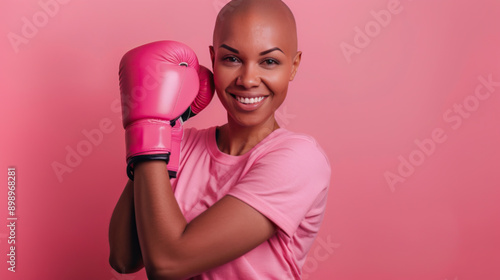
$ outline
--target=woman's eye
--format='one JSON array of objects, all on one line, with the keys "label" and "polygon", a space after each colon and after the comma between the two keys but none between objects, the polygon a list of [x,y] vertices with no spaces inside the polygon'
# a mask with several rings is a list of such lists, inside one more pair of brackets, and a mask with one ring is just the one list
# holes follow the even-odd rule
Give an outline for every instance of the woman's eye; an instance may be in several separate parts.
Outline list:
[{"label": "woman's eye", "polygon": [[273,65],[277,65],[280,63],[274,59],[266,59],[262,62],[265,63],[265,64],[270,66]]},{"label": "woman's eye", "polygon": [[231,56],[223,58],[223,61],[227,62],[234,63],[238,62],[238,59],[236,57]]}]

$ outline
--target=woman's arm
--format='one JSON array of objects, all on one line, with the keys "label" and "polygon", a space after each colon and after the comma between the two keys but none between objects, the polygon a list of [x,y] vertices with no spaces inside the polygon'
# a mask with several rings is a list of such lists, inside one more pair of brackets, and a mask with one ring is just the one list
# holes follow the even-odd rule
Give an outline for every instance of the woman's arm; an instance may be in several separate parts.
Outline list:
[{"label": "woman's arm", "polygon": [[109,229],[109,240],[110,250],[109,263],[113,269],[120,273],[131,273],[139,270],[144,267],[137,233],[134,208],[134,197],[133,182],[129,180],[126,185],[125,188],[116,205],[111,218]]},{"label": "woman's arm", "polygon": [[188,224],[181,211],[173,194],[168,175],[165,162],[159,161],[148,161],[137,164],[134,169],[134,198],[138,237],[147,274],[150,279],[184,279],[228,262],[246,253],[271,237],[275,232],[274,224],[259,212],[247,204],[231,196],[224,197]]}]

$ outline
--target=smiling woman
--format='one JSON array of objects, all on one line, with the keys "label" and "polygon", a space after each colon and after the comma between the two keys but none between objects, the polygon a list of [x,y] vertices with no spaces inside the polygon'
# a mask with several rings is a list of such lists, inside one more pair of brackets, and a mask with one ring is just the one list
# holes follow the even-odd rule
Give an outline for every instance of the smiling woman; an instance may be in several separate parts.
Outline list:
[{"label": "smiling woman", "polygon": [[[228,124],[231,130],[251,127],[267,131],[272,131],[278,127],[273,114],[283,102],[287,93],[289,81],[293,80],[299,66],[302,52],[297,51],[297,35],[295,21],[290,10],[281,1],[274,1],[266,4],[254,5],[252,1],[233,1],[232,5],[228,5],[221,12],[225,17],[218,17],[214,30],[213,45],[210,50],[215,75],[214,79],[217,93],[220,100],[228,112]],[[247,146],[255,145],[260,139],[256,139]],[[260,133],[261,138],[266,136],[266,133]],[[261,102],[254,104],[256,98]]]},{"label": "smiling woman", "polygon": [[[134,120],[125,115],[128,139],[135,139],[132,131],[139,131],[141,142],[160,143],[161,150],[144,149],[130,156],[129,165],[132,175],[115,209],[110,225],[110,263],[115,270],[124,273],[137,271],[143,267],[151,279],[301,279],[303,263],[316,237],[323,219],[330,179],[330,165],[325,153],[312,137],[280,128],[274,114],[286,98],[289,83],[296,75],[301,59],[301,52],[297,50],[297,39],[295,21],[291,12],[285,4],[278,0],[234,0],[222,9],[217,19],[210,51],[214,74],[213,79],[216,92],[227,113],[226,125],[199,130],[192,127],[183,131],[178,120],[172,129],[170,124],[181,111],[158,114],[154,121]],[[163,102],[180,93],[183,100],[197,91],[185,92],[172,86],[197,83],[197,79],[181,81],[166,77],[171,92],[155,89],[149,95]],[[182,66],[178,61],[169,65],[177,74],[169,77],[181,77],[194,65]],[[136,52],[147,53],[151,51],[162,53],[190,53],[182,46],[178,50],[149,49],[143,46]],[[171,161],[180,157],[179,166],[175,179],[169,175]],[[127,83],[128,79],[122,78],[122,97],[130,94],[126,88],[135,88]],[[181,139],[180,154],[174,148],[175,139]],[[211,85],[202,78],[201,89]],[[145,104],[141,104],[134,110],[139,111]],[[209,89],[197,94],[205,96]],[[143,113],[131,112],[134,117]],[[128,72],[125,65],[121,74]]]}]

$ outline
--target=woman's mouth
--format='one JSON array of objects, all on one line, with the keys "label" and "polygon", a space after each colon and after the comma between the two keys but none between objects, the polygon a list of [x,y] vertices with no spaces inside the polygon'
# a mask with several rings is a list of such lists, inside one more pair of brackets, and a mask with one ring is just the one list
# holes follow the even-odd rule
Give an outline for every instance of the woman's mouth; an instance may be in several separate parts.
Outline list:
[{"label": "woman's mouth", "polygon": [[265,97],[263,96],[251,98],[247,98],[238,96],[235,96],[236,100],[240,102],[240,103],[247,104],[253,104],[261,102]]},{"label": "woman's mouth", "polygon": [[239,96],[234,94],[229,94],[238,102],[235,103],[240,105],[239,106],[240,108],[246,111],[251,111],[257,109],[263,102],[268,96],[248,97]]}]

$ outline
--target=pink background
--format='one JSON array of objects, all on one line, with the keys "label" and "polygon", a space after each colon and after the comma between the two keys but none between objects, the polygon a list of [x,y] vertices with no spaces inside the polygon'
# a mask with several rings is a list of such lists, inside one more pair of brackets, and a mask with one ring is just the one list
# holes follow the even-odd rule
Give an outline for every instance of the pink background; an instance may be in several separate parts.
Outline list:
[{"label": "pink background", "polygon": [[[292,83],[287,100],[278,112],[278,120],[284,128],[314,135],[330,158],[333,174],[324,224],[304,268],[304,279],[441,280],[500,279],[500,109],[500,84],[484,86],[478,77],[500,82],[500,1],[480,1],[342,0],[294,1],[288,3],[296,15],[303,58],[296,80]],[[167,39],[184,42],[196,51],[202,64],[209,65],[209,47],[216,13],[227,0],[141,1],[40,0],[53,3],[45,10],[38,1],[1,0],[0,9],[0,76],[1,90],[0,187],[0,279],[74,279],[145,280],[145,272],[122,276],[113,272],[108,264],[107,230],[111,212],[125,184],[124,135],[116,105],[119,96],[117,71],[120,58],[129,49],[148,42]],[[7,272],[7,255],[7,169],[10,165],[17,168],[16,273]],[[225,111],[215,98],[210,107],[189,122],[189,126],[205,127],[225,123]],[[108,128],[91,145],[84,133],[96,133],[102,121]],[[69,151],[78,149],[85,154],[79,161],[66,162]],[[59,163],[72,171],[57,175],[52,166]],[[14,33],[23,38],[18,45],[10,43]],[[388,183],[386,176],[390,173],[397,180]],[[28,22],[34,23],[35,29],[23,28]],[[349,44],[351,54],[342,51]]]}]

